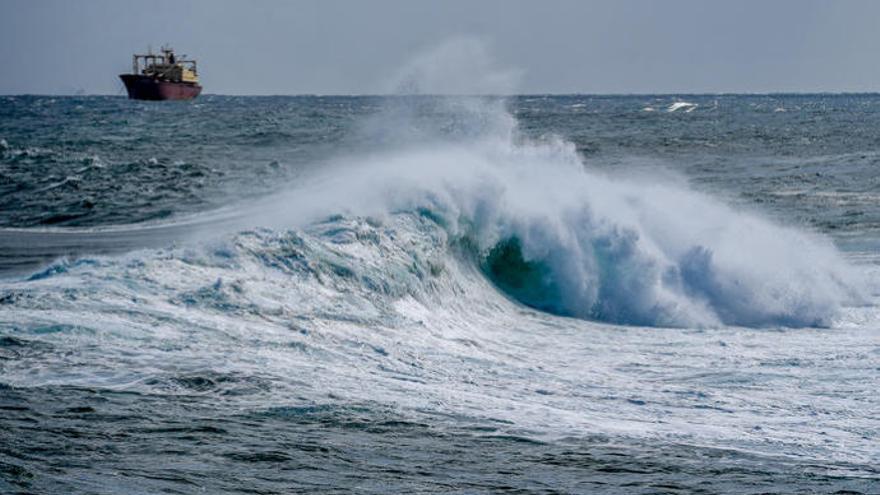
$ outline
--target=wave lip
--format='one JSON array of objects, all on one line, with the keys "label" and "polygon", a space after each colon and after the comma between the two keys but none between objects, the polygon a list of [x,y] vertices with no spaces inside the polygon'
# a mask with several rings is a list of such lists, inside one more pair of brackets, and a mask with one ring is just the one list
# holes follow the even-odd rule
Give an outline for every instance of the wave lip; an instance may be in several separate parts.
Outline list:
[{"label": "wave lip", "polygon": [[523,304],[556,314],[620,324],[654,326],[829,326],[843,306],[862,302],[865,283],[827,238],[774,223],[689,189],[686,185],[652,177],[617,177],[591,171],[571,144],[551,136],[534,142],[518,134],[516,121],[499,104],[457,99],[452,106],[460,127],[482,130],[478,135],[446,135],[422,142],[412,142],[389,152],[349,158],[344,167],[332,168],[301,205],[286,202],[285,207],[300,211],[326,202],[326,209],[364,215],[428,211],[452,237],[475,247],[476,264],[500,290]]},{"label": "wave lip", "polygon": [[705,196],[673,186],[646,185],[622,181],[607,181],[584,172],[583,204],[560,214],[566,221],[555,223],[548,217],[501,219],[501,236],[483,251],[482,265],[485,273],[501,290],[526,305],[557,314],[621,324],[652,326],[830,326],[842,307],[863,301],[863,281],[826,238],[770,223],[752,215],[736,211]]}]

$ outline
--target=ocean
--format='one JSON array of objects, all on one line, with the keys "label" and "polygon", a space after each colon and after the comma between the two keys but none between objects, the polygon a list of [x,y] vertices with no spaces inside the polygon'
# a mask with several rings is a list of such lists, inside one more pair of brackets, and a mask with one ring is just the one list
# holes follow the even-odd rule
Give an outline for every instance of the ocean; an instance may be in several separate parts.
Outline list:
[{"label": "ocean", "polygon": [[799,493],[880,494],[880,95],[797,95],[692,95],[452,97],[240,97],[207,95],[188,102],[138,102],[119,97],[0,96],[0,492],[37,494],[358,493]]}]

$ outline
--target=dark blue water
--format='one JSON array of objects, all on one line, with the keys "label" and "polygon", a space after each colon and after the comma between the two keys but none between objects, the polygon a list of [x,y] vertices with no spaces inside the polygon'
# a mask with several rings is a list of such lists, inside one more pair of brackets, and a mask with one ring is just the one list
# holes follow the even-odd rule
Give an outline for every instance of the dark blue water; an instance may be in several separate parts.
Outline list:
[{"label": "dark blue water", "polygon": [[0,97],[0,493],[387,493],[391,492],[518,493],[880,493],[880,402],[876,393],[880,356],[880,95],[668,96],[522,96],[505,99],[409,97],[205,97],[189,102],[138,102],[116,97]]}]

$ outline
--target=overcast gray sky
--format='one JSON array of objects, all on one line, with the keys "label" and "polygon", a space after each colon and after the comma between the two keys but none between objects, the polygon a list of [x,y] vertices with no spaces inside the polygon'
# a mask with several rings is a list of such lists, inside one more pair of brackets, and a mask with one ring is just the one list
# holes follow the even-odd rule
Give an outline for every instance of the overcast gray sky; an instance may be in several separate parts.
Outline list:
[{"label": "overcast gray sky", "polygon": [[[877,91],[880,83],[880,0],[728,0],[616,0],[612,1],[506,0],[237,1],[223,0],[0,0],[0,94],[75,93],[124,94],[117,74],[130,70],[132,53],[169,43],[179,51],[197,58],[206,94],[356,94],[389,92],[398,81],[403,67],[434,67],[430,53],[442,45],[487,60],[437,65],[433,75],[439,82],[427,89],[443,92],[447,74],[454,93],[478,66],[489,64],[503,76],[516,75],[513,91],[523,93],[619,93]],[[457,44],[458,40],[481,40]]]}]

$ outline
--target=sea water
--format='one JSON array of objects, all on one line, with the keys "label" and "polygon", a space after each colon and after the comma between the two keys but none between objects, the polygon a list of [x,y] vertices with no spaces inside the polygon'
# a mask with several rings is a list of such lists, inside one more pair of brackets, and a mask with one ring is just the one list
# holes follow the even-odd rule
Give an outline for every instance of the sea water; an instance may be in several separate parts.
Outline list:
[{"label": "sea water", "polygon": [[189,102],[136,102],[117,97],[0,97],[0,491],[14,493],[345,493],[448,492],[471,493],[880,493],[880,173],[880,95],[393,97],[205,97]]}]

